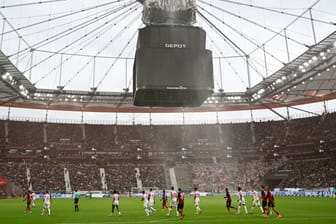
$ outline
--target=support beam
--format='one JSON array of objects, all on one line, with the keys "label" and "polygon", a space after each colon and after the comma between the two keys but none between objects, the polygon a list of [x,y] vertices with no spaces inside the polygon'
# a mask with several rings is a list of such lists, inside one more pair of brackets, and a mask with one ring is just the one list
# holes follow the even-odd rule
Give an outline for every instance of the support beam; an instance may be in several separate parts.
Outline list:
[{"label": "support beam", "polygon": [[260,101],[258,102],[263,105],[263,106],[271,111],[275,114],[277,115],[284,120],[287,121],[287,118],[276,111],[272,108]]},{"label": "support beam", "polygon": [[306,110],[299,108],[291,106],[288,107],[290,108],[301,111],[302,112],[308,113],[316,116],[320,116],[320,114]]}]

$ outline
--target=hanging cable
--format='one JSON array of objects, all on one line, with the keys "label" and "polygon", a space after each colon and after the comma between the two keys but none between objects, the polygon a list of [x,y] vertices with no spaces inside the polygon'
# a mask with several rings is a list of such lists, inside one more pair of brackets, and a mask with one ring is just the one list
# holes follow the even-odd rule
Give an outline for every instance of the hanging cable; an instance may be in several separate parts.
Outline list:
[{"label": "hanging cable", "polygon": [[[298,15],[284,11],[281,11],[270,8],[254,5],[245,3],[228,0],[216,0],[218,1],[225,2],[237,5],[243,6],[260,9],[263,10],[275,13],[283,15],[285,15],[293,17],[297,17],[300,15]],[[316,19],[305,16],[300,16],[300,18],[305,19],[310,21],[313,20],[314,22],[318,22],[324,24],[332,25],[336,25],[336,23],[335,22],[320,20],[321,19]],[[321,0],[317,1],[319,2]]]},{"label": "hanging cable", "polygon": [[[106,3],[99,5],[97,5],[83,9],[78,10],[73,12],[67,13],[69,14],[62,15],[55,17],[51,18],[36,22],[31,24],[16,28],[16,31],[18,31],[36,26],[38,26],[42,24],[60,19],[63,19],[67,17],[72,16],[76,14],[83,13],[87,11],[92,10],[116,3],[119,3],[127,0],[118,0],[114,1]],[[15,31],[8,31],[3,33],[4,35],[10,33]]]},{"label": "hanging cable", "polygon": [[[51,55],[41,60],[37,63],[33,65],[30,69],[34,68],[48,60],[54,56],[58,53],[68,48],[72,45],[79,41],[87,36],[87,34],[85,34],[81,36],[65,46],[60,49],[56,51]],[[100,27],[105,25],[107,23],[103,24],[97,27],[90,32],[94,32],[100,28]],[[27,72],[27,70],[23,72],[23,73]]]},{"label": "hanging cable", "polygon": [[67,0],[48,0],[44,1],[34,2],[26,3],[18,4],[10,5],[6,5],[0,6],[0,8],[4,8],[2,9],[8,8],[19,7],[28,6],[35,5],[39,4],[39,5],[47,3],[52,3],[65,1]]},{"label": "hanging cable", "polygon": [[[227,23],[226,23],[212,13],[205,9],[201,7],[202,11],[203,10],[211,16],[223,24],[228,27],[240,36],[258,48],[261,48],[262,44],[254,43],[256,42],[252,41],[252,38],[248,37],[244,34],[239,31],[235,28]],[[284,62],[278,58],[274,55],[267,51],[264,52],[269,55],[269,56],[273,58],[277,61],[282,64],[285,64],[285,62]]]},{"label": "hanging cable", "polygon": [[[130,24],[134,23],[136,20],[140,18],[141,13],[140,13],[138,14],[137,14],[135,18],[134,18],[118,33],[104,46],[96,53],[96,55],[100,55],[114,40],[126,30],[128,29]],[[79,75],[81,71],[93,61],[94,57],[88,61],[67,81],[64,85],[65,86],[69,84],[75,77]]]},{"label": "hanging cable", "polygon": [[221,34],[225,39],[228,44],[238,55],[242,56],[242,55],[246,56],[248,54],[242,49],[233,41],[226,35],[213,23],[204,15],[198,10],[197,11],[197,12],[205,22],[209,24],[210,28]]},{"label": "hanging cable", "polygon": [[213,8],[228,14],[232,16],[236,17],[254,25],[268,31],[276,34],[285,38],[286,38],[291,41],[299,45],[303,46],[307,48],[309,48],[310,47],[306,44],[296,40],[287,36],[287,37],[281,33],[278,32],[274,30],[269,28],[269,27],[262,25],[254,21],[229,11],[214,5],[210,3],[205,2],[202,0],[198,0],[201,2]]},{"label": "hanging cable", "polygon": [[[223,58],[233,72],[238,78],[241,83],[246,87],[244,88],[248,88],[248,86],[244,81],[242,77],[241,77],[236,69],[228,59],[228,58],[223,57]],[[222,54],[221,49],[216,43],[213,39],[212,39],[208,37],[208,39],[210,39],[210,43],[221,53],[219,54]],[[238,56],[241,58],[245,58],[245,56]]]},{"label": "hanging cable", "polygon": [[[100,31],[95,32],[97,33],[89,32],[89,34],[93,34],[94,36],[91,40],[89,39],[88,41],[86,40],[81,43],[77,44],[80,46],[84,45],[86,47],[90,46],[91,44],[95,42],[103,35],[107,32],[111,30],[111,29],[133,13],[140,8],[139,6],[135,6],[134,10],[132,7],[119,15],[118,15],[113,18],[109,19],[109,23],[115,22],[109,26],[106,26],[104,30]],[[72,53],[62,52],[57,52],[57,54],[60,54],[68,56],[67,58],[63,59],[60,63],[45,74],[38,80],[35,83],[35,84],[41,81],[47,77],[55,71],[63,64],[69,61],[73,56],[96,58],[108,58],[113,59],[117,57],[111,57],[103,56],[95,55],[97,56],[80,54],[77,53],[83,50],[81,46],[78,50]],[[37,51],[47,53],[56,53],[52,51],[41,50],[35,50]]]},{"label": "hanging cable", "polygon": [[49,37],[30,46],[14,54],[8,56],[8,57],[12,57],[25,51],[29,50],[33,48],[34,49],[40,48],[42,47],[58,40],[65,37],[68,37],[69,34],[75,33],[75,32],[95,23],[111,15],[120,11],[120,10],[136,3],[137,2],[131,1],[133,2],[128,5],[124,5],[114,9],[113,10],[103,14],[95,17],[94,20],[89,20],[77,25],[76,29],[71,28],[61,31],[51,37]]},{"label": "hanging cable", "polygon": [[[318,0],[315,2],[306,9],[296,18],[288,24],[287,25],[287,26],[283,28],[278,32],[276,33],[270,38],[264,42],[265,45],[271,41],[276,37],[279,35],[284,36],[281,33],[288,29],[288,27],[289,27],[293,24],[298,20],[306,13],[312,8],[320,1]],[[259,49],[260,48],[257,48],[250,52],[250,54],[251,54]],[[304,47],[311,48],[308,45]],[[286,38],[288,39],[289,38],[285,36],[285,38]]]},{"label": "hanging cable", "polygon": [[[111,70],[114,66],[118,59],[116,58],[109,68],[107,70],[102,78],[98,83],[96,87],[97,88],[98,88],[110,72]],[[131,42],[135,37],[138,32],[137,29],[136,31],[127,42],[123,49],[121,51],[118,55],[119,56],[121,56],[126,49],[129,45]]]},{"label": "hanging cable", "polygon": [[[68,20],[66,23],[56,24],[58,25],[48,27],[48,28],[43,29],[39,30],[29,33],[27,33],[23,34],[23,36],[28,37],[34,35],[39,35],[43,33],[48,32],[51,30],[61,27],[63,27],[69,24]],[[76,22],[77,22],[85,20],[90,20],[92,16],[93,17],[97,17],[97,15],[99,15],[105,12],[107,12],[112,9],[105,9],[98,12],[93,12],[93,13],[81,18],[77,19]],[[17,37],[12,37],[14,38],[3,39],[6,41],[17,39]]]}]

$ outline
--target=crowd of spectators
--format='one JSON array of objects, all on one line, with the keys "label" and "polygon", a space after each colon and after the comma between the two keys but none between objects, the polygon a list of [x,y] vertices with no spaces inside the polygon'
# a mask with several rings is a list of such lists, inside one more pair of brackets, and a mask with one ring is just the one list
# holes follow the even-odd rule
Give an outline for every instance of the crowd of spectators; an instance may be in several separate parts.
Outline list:
[{"label": "crowd of spectators", "polygon": [[[140,172],[140,179],[142,182],[144,187],[156,187],[161,188],[165,186],[164,171],[162,165],[156,165],[132,164],[121,164],[117,163],[111,164],[81,163],[60,163],[48,161],[49,162],[19,163],[0,163],[2,169],[0,172],[0,176],[17,185],[23,189],[27,189],[31,186],[34,191],[41,192],[48,190],[52,192],[66,192],[65,179],[64,167],[69,171],[70,185],[72,189],[89,191],[102,190],[115,190],[123,192],[130,192],[132,187],[137,187],[135,168],[139,168]],[[105,179],[107,188],[104,189],[102,180]],[[99,168],[104,168],[104,173],[100,174]],[[104,178],[100,175],[105,175],[105,178]]]},{"label": "crowd of spectators", "polygon": [[296,160],[287,161],[283,167],[283,169],[288,170],[288,176],[282,180],[279,186],[283,188],[286,187],[297,188],[301,187],[310,188],[321,188],[326,187],[335,186],[336,182],[336,167],[335,158],[324,158],[320,159]]},{"label": "crowd of spectators", "polygon": [[192,172],[193,181],[193,185],[210,192],[223,192],[227,187],[236,189],[238,186],[244,188],[242,189],[250,190],[254,187],[260,186],[263,181],[263,177],[268,173],[275,170],[282,165],[283,161],[275,159],[266,161],[264,159],[254,160],[248,160],[248,161],[237,159],[231,159],[229,160],[225,160],[218,163],[204,163],[190,164]]},{"label": "crowd of spectators", "polygon": [[[99,169],[96,164],[84,163],[76,163],[74,164],[67,164],[66,167],[68,169],[70,176],[70,183],[73,190],[86,190],[90,191],[97,190],[102,190],[102,184]],[[64,175],[63,177],[63,184],[64,182]]]},{"label": "crowd of spectators", "polygon": [[[301,148],[307,150],[306,143],[317,142],[328,142],[336,139],[336,113],[326,114],[314,117],[284,121],[277,121],[200,125],[105,125],[44,123],[25,121],[0,120],[0,151],[2,164],[4,168],[0,174],[19,185],[28,186],[25,169],[30,168],[31,174],[31,184],[39,190],[44,190],[45,186],[51,190],[60,191],[64,190],[64,175],[61,165],[69,169],[71,184],[75,189],[98,190],[103,190],[103,184],[107,185],[109,189],[118,189],[122,191],[129,191],[129,186],[133,187],[137,185],[134,168],[139,168],[143,186],[167,187],[164,169],[162,164],[156,165],[155,155],[165,151],[168,158],[160,157],[160,161],[184,158],[185,163],[190,158],[201,160],[189,166],[193,176],[193,185],[210,190],[221,191],[228,185],[250,188],[260,183],[266,174],[283,165],[283,160],[287,159],[288,167],[293,173],[295,177],[300,177],[301,182],[289,177],[280,185],[289,184],[295,186],[318,186],[312,181],[318,179],[321,186],[327,183],[333,176],[329,174],[333,168],[330,163],[322,164],[318,161],[311,162],[310,167],[308,162],[290,163],[296,159],[289,156],[289,151],[295,152],[299,157]],[[267,164],[263,161],[264,153],[252,159],[238,155],[246,153],[261,153],[270,150],[272,156],[278,148],[287,153]],[[24,149],[33,150],[34,157],[29,157],[26,163],[22,163],[23,153],[31,153]],[[102,183],[98,168],[104,168],[106,173],[106,183]],[[146,165],[136,166],[137,162],[143,158],[149,160]],[[333,152],[332,145],[325,145],[321,153],[328,151]],[[312,169],[318,165],[324,165],[325,169]],[[310,145],[308,150],[317,150],[315,145]],[[9,161],[17,155],[18,160]],[[12,149],[18,149],[16,154]],[[233,153],[235,158],[230,159]],[[43,177],[49,177],[45,181]]]},{"label": "crowd of spectators", "polygon": [[19,186],[28,186],[26,171],[26,164],[24,163],[17,163],[9,162],[7,163],[1,163],[0,176],[12,183],[13,183]]},{"label": "crowd of spectators", "polygon": [[51,162],[47,162],[39,163],[41,162],[37,162],[30,164],[26,164],[26,167],[30,169],[30,182],[34,190],[39,192],[43,192],[47,190],[51,191],[52,192],[64,192],[65,190],[64,177],[62,166],[56,163]]},{"label": "crowd of spectators", "polygon": [[161,165],[153,165],[155,164],[152,165],[140,166],[140,178],[142,181],[142,185],[145,187],[157,187],[161,189],[166,188],[165,179],[164,167]]},{"label": "crowd of spectators", "polygon": [[332,138],[336,137],[336,113],[332,113],[308,118],[296,119],[284,121],[250,122],[244,123],[226,124],[192,125],[107,125],[73,124],[43,123],[24,121],[11,121],[3,120],[0,122],[1,130],[8,130],[0,132],[0,138],[1,142],[5,141],[8,146],[38,146],[51,144],[63,140],[67,140],[99,149],[124,148],[134,147],[134,143],[143,145],[142,146],[152,150],[156,150],[164,148],[177,148],[183,145],[196,143],[202,140],[209,142],[237,148],[244,146],[287,145],[319,140],[325,138]]}]

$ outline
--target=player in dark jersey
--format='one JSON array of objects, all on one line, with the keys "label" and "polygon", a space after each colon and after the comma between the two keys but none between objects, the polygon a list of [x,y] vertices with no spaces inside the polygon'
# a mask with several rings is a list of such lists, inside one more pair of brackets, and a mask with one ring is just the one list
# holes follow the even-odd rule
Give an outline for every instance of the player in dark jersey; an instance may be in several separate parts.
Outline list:
[{"label": "player in dark jersey", "polygon": [[29,190],[25,195],[23,201],[26,201],[26,207],[25,212],[28,213],[26,212],[32,213],[32,209],[31,209],[30,205],[32,201],[32,198],[31,193]]},{"label": "player in dark jersey", "polygon": [[266,219],[268,217],[267,212],[268,214],[267,209],[268,211],[267,206],[267,192],[264,186],[261,186],[261,193],[262,205],[263,215]]},{"label": "player in dark jersey", "polygon": [[178,204],[177,207],[180,217],[180,219],[183,219],[185,215],[183,210],[184,206],[184,193],[181,189],[180,187],[178,190],[178,195],[177,200]]},{"label": "player in dark jersey", "polygon": [[267,216],[269,216],[271,208],[277,215],[277,218],[280,219],[282,217],[280,213],[275,209],[275,202],[273,194],[268,188],[268,187],[266,188],[267,192],[268,206]]},{"label": "player in dark jersey", "polygon": [[164,209],[168,209],[167,202],[167,196],[165,190],[163,190],[162,197],[160,200],[162,201],[162,212]]},{"label": "player in dark jersey", "polygon": [[234,208],[236,211],[237,213],[237,207],[231,205],[232,199],[230,194],[228,188],[225,188],[226,196],[223,198],[226,198],[226,206],[228,214],[229,214],[231,213],[230,208]]}]

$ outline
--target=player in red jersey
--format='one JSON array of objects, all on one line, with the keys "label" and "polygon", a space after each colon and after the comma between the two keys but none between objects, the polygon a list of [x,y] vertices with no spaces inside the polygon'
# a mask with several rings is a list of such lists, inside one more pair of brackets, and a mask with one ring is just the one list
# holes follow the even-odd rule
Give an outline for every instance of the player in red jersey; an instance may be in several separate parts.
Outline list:
[{"label": "player in red jersey", "polygon": [[266,219],[267,215],[268,217],[267,212],[267,192],[264,186],[261,186],[261,193],[262,205],[263,215]]},{"label": "player in red jersey", "polygon": [[230,208],[234,208],[236,211],[237,213],[237,207],[235,207],[231,205],[232,199],[230,194],[227,187],[226,189],[225,187],[226,196],[223,198],[226,198],[226,205],[228,214],[229,214],[231,213]]},{"label": "player in red jersey", "polygon": [[31,193],[29,190],[25,195],[23,201],[26,201],[26,207],[25,212],[28,213],[26,212],[32,213],[32,210],[30,206],[32,200]]},{"label": "player in red jersey", "polygon": [[168,210],[167,201],[167,196],[165,190],[163,190],[162,197],[160,200],[162,201],[162,211],[167,208]]},{"label": "player in red jersey", "polygon": [[270,213],[270,209],[271,209],[277,214],[277,218],[280,219],[282,217],[280,213],[275,209],[275,202],[274,197],[272,191],[269,190],[268,187],[266,188],[267,192],[268,206],[268,210],[267,215],[268,217]]},{"label": "player in red jersey", "polygon": [[180,216],[180,219],[183,219],[185,215],[183,210],[184,208],[184,196],[185,196],[183,191],[182,191],[180,187],[178,190],[177,202],[178,202],[177,208]]}]

